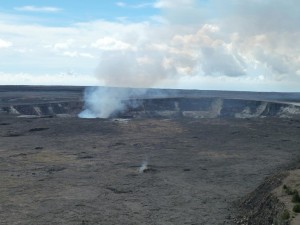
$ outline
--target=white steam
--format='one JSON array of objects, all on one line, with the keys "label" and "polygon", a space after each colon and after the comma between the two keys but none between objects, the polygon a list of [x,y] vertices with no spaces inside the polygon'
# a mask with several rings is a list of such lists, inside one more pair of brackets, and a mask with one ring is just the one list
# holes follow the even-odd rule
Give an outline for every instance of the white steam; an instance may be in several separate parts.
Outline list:
[{"label": "white steam", "polygon": [[146,159],[145,162],[144,160],[138,170],[139,173],[141,173],[145,172],[148,168],[148,162]]},{"label": "white steam", "polygon": [[[107,118],[116,113],[122,112],[124,110],[128,107],[135,108],[139,106],[139,101],[133,98],[142,95],[146,91],[143,89],[137,89],[117,88],[95,87],[90,87],[85,90],[84,98],[85,102],[84,110],[78,115],[81,118]],[[125,104],[124,100],[127,100]]]},{"label": "white steam", "polygon": [[[299,1],[293,0],[282,1],[278,0],[270,1],[246,0],[242,2],[231,0],[226,1],[220,0],[197,1],[193,0],[157,0],[153,6],[161,10],[162,14],[160,18],[156,17],[156,22],[129,23],[119,24],[114,29],[113,34],[107,26],[108,37],[104,35],[91,44],[91,47],[100,51],[100,62],[96,72],[96,77],[104,86],[117,87],[146,88],[164,86],[174,87],[177,81],[188,80],[216,80],[220,82],[211,86],[222,86],[226,82],[236,81],[241,84],[254,79],[258,84],[263,84],[264,90],[270,90],[269,86],[275,87],[284,84],[300,83],[300,60],[299,56],[300,44],[300,15],[297,9],[300,7]],[[96,89],[86,91],[85,100],[85,110],[79,116],[84,117],[101,117],[106,118],[119,111],[127,109],[122,100],[131,98],[132,93],[118,89]]]}]

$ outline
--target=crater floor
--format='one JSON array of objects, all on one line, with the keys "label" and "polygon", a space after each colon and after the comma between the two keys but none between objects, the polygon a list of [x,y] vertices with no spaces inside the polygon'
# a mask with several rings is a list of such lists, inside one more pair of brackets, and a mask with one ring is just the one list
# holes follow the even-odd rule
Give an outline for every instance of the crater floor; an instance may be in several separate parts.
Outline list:
[{"label": "crater floor", "polygon": [[[300,155],[300,119],[268,118],[230,119],[226,118],[196,119],[189,118],[173,119],[134,119],[130,120],[114,119],[44,118],[19,118],[14,116],[0,115],[0,224],[38,225],[43,224],[80,225],[111,224],[133,225],[204,224],[233,224],[232,219],[234,215],[232,208],[236,201],[253,190],[268,176],[298,160]],[[143,173],[139,173],[139,167],[146,162],[148,167]]]}]

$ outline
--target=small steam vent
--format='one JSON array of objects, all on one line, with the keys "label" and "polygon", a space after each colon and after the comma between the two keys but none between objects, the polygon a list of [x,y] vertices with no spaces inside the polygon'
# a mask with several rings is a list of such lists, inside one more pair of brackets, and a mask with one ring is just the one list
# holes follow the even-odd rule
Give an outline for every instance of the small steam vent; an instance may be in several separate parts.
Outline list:
[{"label": "small steam vent", "polygon": [[158,171],[154,168],[154,166],[148,164],[148,160],[144,160],[146,161],[143,161],[141,165],[138,169],[138,172],[141,173],[147,173],[154,172]]},{"label": "small steam vent", "polygon": [[139,173],[142,173],[147,172],[148,168],[148,162],[147,161],[143,161],[141,165],[138,170]]}]

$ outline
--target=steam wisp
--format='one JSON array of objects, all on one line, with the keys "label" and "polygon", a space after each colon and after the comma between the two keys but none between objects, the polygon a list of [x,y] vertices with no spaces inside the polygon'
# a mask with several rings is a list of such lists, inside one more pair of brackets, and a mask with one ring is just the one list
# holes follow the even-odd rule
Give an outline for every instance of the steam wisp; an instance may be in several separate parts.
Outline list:
[{"label": "steam wisp", "polygon": [[146,159],[145,162],[144,160],[138,170],[139,173],[143,173],[148,170],[148,162]]}]

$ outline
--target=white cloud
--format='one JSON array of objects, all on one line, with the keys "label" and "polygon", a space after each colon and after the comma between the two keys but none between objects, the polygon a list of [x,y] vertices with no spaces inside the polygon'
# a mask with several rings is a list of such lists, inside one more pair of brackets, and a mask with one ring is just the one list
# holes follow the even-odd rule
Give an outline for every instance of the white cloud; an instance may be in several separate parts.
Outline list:
[{"label": "white cloud", "polygon": [[61,8],[53,7],[40,7],[29,5],[28,6],[16,7],[15,10],[20,11],[30,12],[34,12],[51,13],[55,13],[63,10]]},{"label": "white cloud", "polygon": [[8,48],[12,46],[13,44],[11,42],[3,40],[4,39],[0,39],[0,48]]},{"label": "white cloud", "polygon": [[61,50],[70,48],[74,42],[74,40],[72,39],[70,39],[64,42],[61,42],[54,44],[54,49],[57,50]]},{"label": "white cloud", "polygon": [[187,6],[189,7],[194,5],[195,1],[196,0],[159,0],[155,2],[154,5],[155,8],[179,8],[183,6]]},{"label": "white cloud", "polygon": [[66,51],[62,53],[65,57],[66,56],[73,58],[74,57],[78,57],[78,52],[76,51],[71,51],[73,52],[67,51]]},{"label": "white cloud", "polygon": [[142,8],[153,7],[153,3],[142,3],[134,5],[130,6],[133,8],[139,9]]},{"label": "white cloud", "polygon": [[94,48],[96,48],[100,50],[112,51],[129,50],[133,50],[136,48],[130,44],[116,39],[111,37],[104,37],[97,40],[93,43],[90,45]]},{"label": "white cloud", "polygon": [[213,21],[208,20],[207,22],[205,19],[205,15],[207,14],[205,6],[203,2],[207,2],[205,1],[189,0],[158,0],[154,3],[153,7],[159,9],[166,20],[175,25],[175,24],[179,24],[189,26],[197,26],[202,25],[206,23],[210,23]]},{"label": "white cloud", "polygon": [[81,53],[79,53],[79,55],[80,57],[89,58],[91,59],[96,58],[95,56],[89,53],[83,52]]},{"label": "white cloud", "polygon": [[67,73],[61,72],[63,73],[49,74],[42,74],[36,75],[28,73],[18,72],[20,73],[8,73],[0,72],[0,85],[72,85],[81,86],[101,85],[97,79],[92,75],[80,74]]},{"label": "white cloud", "polygon": [[[0,22],[0,36],[6,39],[0,39],[1,55],[0,53],[1,70],[16,74],[18,69],[27,73],[31,71],[37,71],[42,74],[46,72],[56,74],[62,71],[71,69],[80,74],[92,74],[95,69],[98,80],[104,84],[116,86],[120,85],[135,86],[180,86],[181,82],[194,87],[204,88],[205,84],[212,90],[214,86],[219,89],[224,86],[243,89],[248,81],[252,90],[288,90],[289,85],[293,90],[300,89],[300,17],[296,9],[300,4],[295,0],[288,0],[283,3],[279,0],[269,1],[246,0],[241,3],[235,0],[222,1],[218,0],[201,1],[189,0],[158,0],[152,6],[160,9],[162,14],[153,16],[147,21],[140,22],[124,21],[110,21],[98,20],[82,23],[78,23],[63,27],[36,25],[28,22],[24,23],[22,19],[5,19]],[[118,6],[129,7],[135,6],[122,2],[117,2]],[[148,3],[142,3],[146,8]],[[18,68],[14,66],[17,60]],[[188,78],[195,82],[188,82]],[[280,88],[281,83],[285,88]],[[239,82],[244,85],[239,86]]]},{"label": "white cloud", "polygon": [[128,5],[124,2],[116,2],[115,4],[120,7],[126,7]]},{"label": "white cloud", "polygon": [[142,3],[136,4],[130,4],[123,2],[116,2],[115,4],[119,7],[125,8],[123,7],[125,7],[137,9],[149,7],[154,7],[154,4],[149,2]]},{"label": "white cloud", "polygon": [[16,52],[24,54],[32,53],[33,51],[33,49],[23,48],[19,48],[15,49]]},{"label": "white cloud", "polygon": [[61,53],[63,54],[61,55],[73,58],[76,57],[88,58],[91,59],[95,58],[92,54],[83,52],[73,51],[65,51]]}]

